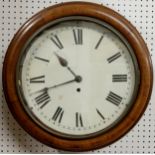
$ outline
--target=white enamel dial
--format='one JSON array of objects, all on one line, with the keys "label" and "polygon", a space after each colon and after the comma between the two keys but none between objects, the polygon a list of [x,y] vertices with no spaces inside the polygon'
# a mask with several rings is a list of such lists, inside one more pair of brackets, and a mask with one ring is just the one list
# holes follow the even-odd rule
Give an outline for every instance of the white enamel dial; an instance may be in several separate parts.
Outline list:
[{"label": "white enamel dial", "polygon": [[136,61],[132,50],[124,39],[108,25],[102,23],[102,25],[95,22],[83,20],[67,20],[44,29],[32,39],[28,47],[26,47],[19,63],[20,69],[20,75],[18,78],[18,84],[19,92],[25,108],[31,118],[46,130],[53,132],[62,136],[80,137],[84,136],[86,137],[105,131],[119,122],[119,121],[128,111],[136,94],[137,82],[137,76],[135,71]]}]

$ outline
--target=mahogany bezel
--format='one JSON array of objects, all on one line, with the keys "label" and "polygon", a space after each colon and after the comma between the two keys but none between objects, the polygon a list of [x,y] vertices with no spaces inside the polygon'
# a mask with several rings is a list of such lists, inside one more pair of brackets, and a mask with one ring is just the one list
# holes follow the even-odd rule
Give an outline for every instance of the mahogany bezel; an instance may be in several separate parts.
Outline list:
[{"label": "mahogany bezel", "polygon": [[[10,110],[17,121],[29,134],[41,142],[47,145],[55,148],[60,149],[71,151],[84,151],[96,149],[106,146],[112,143],[123,136],[125,134],[135,125],[142,115],[148,104],[151,94],[153,82],[153,76],[151,59],[149,53],[148,49],[140,34],[138,32],[135,27],[122,16],[116,12],[104,6],[93,3],[83,2],[70,2],[68,3],[64,3],[52,6],[45,9],[35,15],[26,22],[19,30],[15,35],[10,44],[7,51],[4,62],[3,71],[3,87],[6,100]],[[132,48],[137,59],[140,71],[140,83],[139,87],[138,94],[135,100],[132,108],[120,123],[119,123],[113,128],[109,130],[105,133],[99,135],[92,138],[75,140],[67,138],[62,138],[48,132],[47,132],[34,122],[28,115],[24,109],[22,105],[17,92],[16,83],[16,69],[20,54],[25,44],[34,33],[42,27],[52,21],[62,18],[72,16],[82,16],[91,17],[103,21],[107,23],[113,27],[123,35],[129,43]]]}]

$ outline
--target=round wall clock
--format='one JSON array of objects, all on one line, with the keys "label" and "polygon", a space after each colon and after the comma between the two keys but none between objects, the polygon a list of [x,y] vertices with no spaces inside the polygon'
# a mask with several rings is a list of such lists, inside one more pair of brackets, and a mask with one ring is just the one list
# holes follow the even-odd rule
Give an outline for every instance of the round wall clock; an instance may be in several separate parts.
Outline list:
[{"label": "round wall clock", "polygon": [[132,128],[141,117],[148,103],[151,94],[152,86],[152,66],[150,56],[147,48],[142,38],[135,28],[123,17],[109,8],[94,3],[80,2],[64,3],[47,8],[35,15],[24,24],[15,35],[8,48],[4,62],[3,73],[3,84],[6,100],[10,110],[17,121],[29,134],[38,140],[47,145],[55,148],[72,151],[83,151],[101,148],[110,144],[120,138]]}]

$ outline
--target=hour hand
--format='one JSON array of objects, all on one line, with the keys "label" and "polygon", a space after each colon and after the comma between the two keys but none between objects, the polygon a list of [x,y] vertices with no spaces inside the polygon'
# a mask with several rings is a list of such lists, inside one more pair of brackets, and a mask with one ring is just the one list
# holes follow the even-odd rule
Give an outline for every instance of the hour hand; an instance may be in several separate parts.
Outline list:
[{"label": "hour hand", "polygon": [[62,57],[60,56],[55,52],[54,53],[58,59],[60,64],[62,65],[60,66],[66,67],[72,75],[76,78],[77,76],[74,72],[68,65],[68,61]]},{"label": "hour hand", "polygon": [[66,67],[68,66],[68,64],[67,60],[58,55],[55,51],[54,53],[58,59],[59,62],[61,66]]}]

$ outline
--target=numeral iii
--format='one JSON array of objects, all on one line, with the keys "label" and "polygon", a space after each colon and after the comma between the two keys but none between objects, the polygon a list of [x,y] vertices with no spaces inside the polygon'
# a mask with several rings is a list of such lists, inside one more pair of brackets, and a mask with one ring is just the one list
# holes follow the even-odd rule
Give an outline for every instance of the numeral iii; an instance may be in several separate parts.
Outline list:
[{"label": "numeral iii", "polygon": [[115,74],[117,75],[112,75],[112,82],[127,82],[127,75],[125,74]]}]

